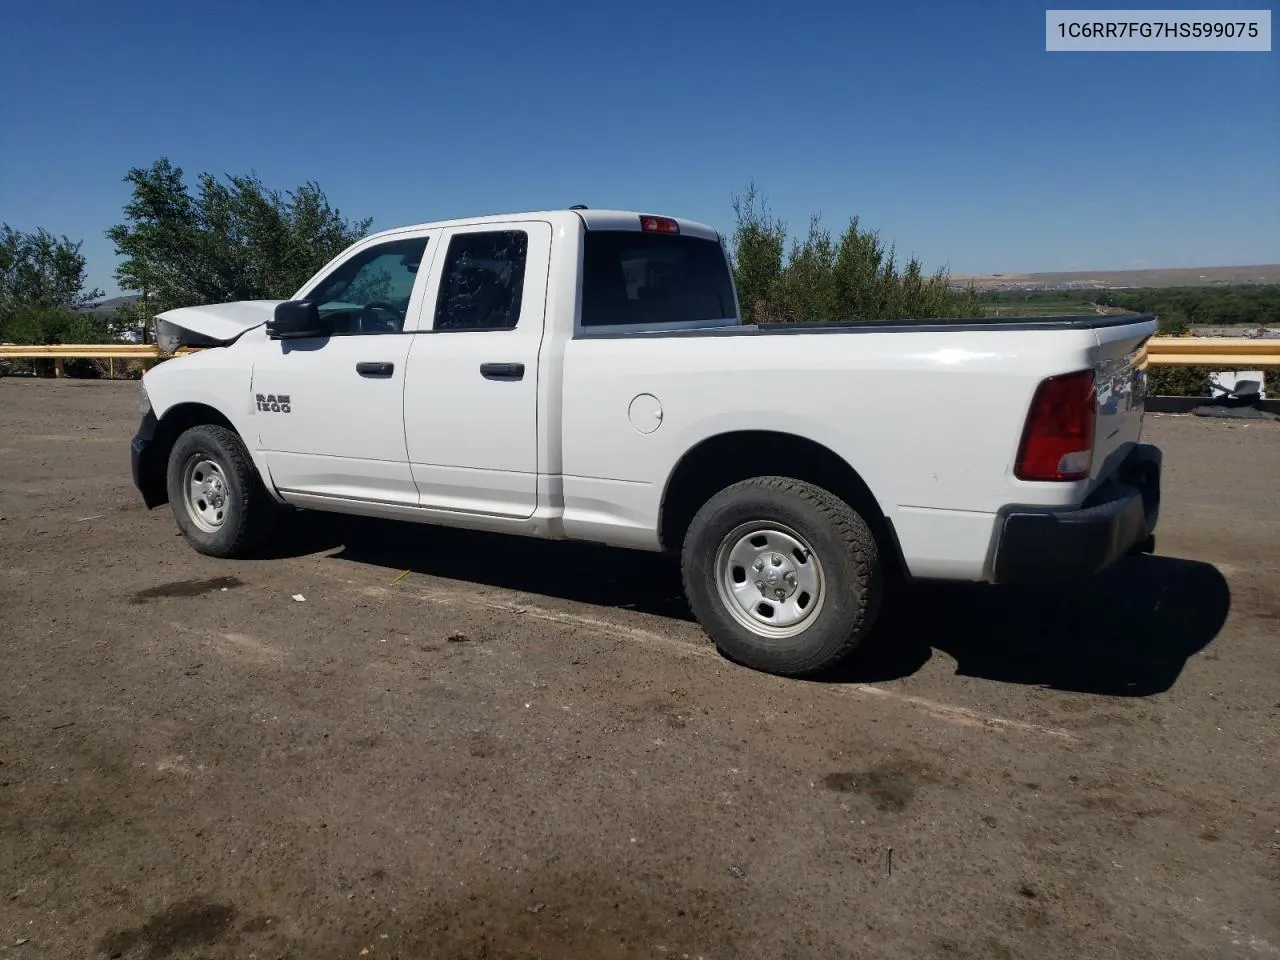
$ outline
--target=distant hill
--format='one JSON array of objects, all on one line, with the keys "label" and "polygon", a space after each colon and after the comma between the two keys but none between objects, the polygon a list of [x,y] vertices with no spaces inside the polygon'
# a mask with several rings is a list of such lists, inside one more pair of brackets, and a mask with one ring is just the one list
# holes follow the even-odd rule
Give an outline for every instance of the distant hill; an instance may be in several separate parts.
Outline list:
[{"label": "distant hill", "polygon": [[1225,267],[1201,267],[1100,271],[1052,272],[1017,274],[953,275],[952,283],[962,287],[971,282],[981,291],[1017,290],[1093,290],[1243,285],[1280,283],[1280,264]]},{"label": "distant hill", "polygon": [[95,314],[113,314],[117,308],[131,306],[140,299],[137,295],[123,295],[97,302],[86,307],[87,312]]}]

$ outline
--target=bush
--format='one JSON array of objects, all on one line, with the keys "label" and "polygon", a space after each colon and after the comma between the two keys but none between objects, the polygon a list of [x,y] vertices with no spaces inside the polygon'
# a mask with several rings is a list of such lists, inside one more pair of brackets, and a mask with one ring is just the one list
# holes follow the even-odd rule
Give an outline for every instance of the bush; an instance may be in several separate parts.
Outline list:
[{"label": "bush", "polygon": [[2,332],[4,338],[16,344],[33,345],[43,345],[65,343],[99,343],[109,338],[104,324],[94,315],[61,307],[27,307],[15,310]]},{"label": "bush", "polygon": [[[63,307],[19,307],[11,312],[0,334],[0,338],[18,345],[43,345],[89,343],[101,343],[110,339],[103,322],[94,315]],[[106,366],[99,361],[84,359],[67,359],[64,364],[64,371],[68,376],[94,378],[106,375]],[[8,373],[33,373],[50,377],[54,370],[53,360],[33,360],[29,361],[13,361]]]},{"label": "bush", "polygon": [[[1159,365],[1148,368],[1148,394],[1152,396],[1187,397],[1209,397],[1219,395],[1213,389],[1211,376],[1214,371],[1209,368]],[[1269,399],[1280,399],[1280,371],[1266,371],[1264,375],[1264,389]]]},{"label": "bush", "polygon": [[1148,368],[1148,380],[1147,389],[1148,395],[1176,397],[1208,397],[1212,395],[1211,382],[1211,371],[1206,368],[1196,367],[1159,365]]},{"label": "bush", "polygon": [[1178,332],[1194,324],[1255,327],[1280,324],[1280,284],[1258,284],[1217,287],[1159,288],[1106,292],[1098,295],[1095,302],[1101,305],[1119,307],[1142,313],[1156,313],[1160,318],[1162,331]]}]

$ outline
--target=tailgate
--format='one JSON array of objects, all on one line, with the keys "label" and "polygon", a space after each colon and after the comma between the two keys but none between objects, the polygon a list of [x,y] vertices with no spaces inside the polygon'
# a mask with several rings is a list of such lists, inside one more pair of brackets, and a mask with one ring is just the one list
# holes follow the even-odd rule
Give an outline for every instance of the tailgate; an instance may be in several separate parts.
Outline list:
[{"label": "tailgate", "polygon": [[1147,340],[1155,333],[1156,323],[1153,318],[1145,317],[1135,323],[1101,327],[1094,331],[1097,338],[1094,366],[1097,390],[1097,415],[1091,487],[1110,476],[1140,438],[1145,409],[1146,376],[1141,363]]}]

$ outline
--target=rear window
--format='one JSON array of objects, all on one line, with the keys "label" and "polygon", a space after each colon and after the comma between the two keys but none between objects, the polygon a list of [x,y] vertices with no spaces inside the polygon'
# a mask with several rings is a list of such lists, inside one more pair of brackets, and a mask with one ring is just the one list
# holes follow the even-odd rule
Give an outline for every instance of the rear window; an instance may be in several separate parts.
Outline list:
[{"label": "rear window", "polygon": [[582,326],[648,325],[737,319],[732,283],[726,259],[719,242],[693,237],[643,233],[632,231],[586,231],[584,242]]}]

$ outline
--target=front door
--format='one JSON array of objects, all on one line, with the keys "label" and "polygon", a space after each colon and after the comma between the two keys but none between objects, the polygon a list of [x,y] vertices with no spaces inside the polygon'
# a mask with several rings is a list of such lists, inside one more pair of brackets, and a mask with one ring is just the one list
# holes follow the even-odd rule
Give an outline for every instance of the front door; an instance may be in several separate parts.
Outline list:
[{"label": "front door", "polygon": [[409,375],[405,388],[405,432],[409,458],[424,508],[519,519],[531,517],[537,506],[539,353],[543,335],[552,227],[544,221],[515,221],[449,229],[443,233],[424,304],[421,329],[409,351]]},{"label": "front door", "polygon": [[413,505],[419,500],[405,445],[403,403],[406,366],[414,334],[405,316],[416,316],[430,262],[431,231],[420,231],[374,240],[354,249],[345,259],[297,296],[314,302],[333,333],[324,337],[269,341],[253,371],[252,388],[259,443],[276,487],[284,494]]}]

